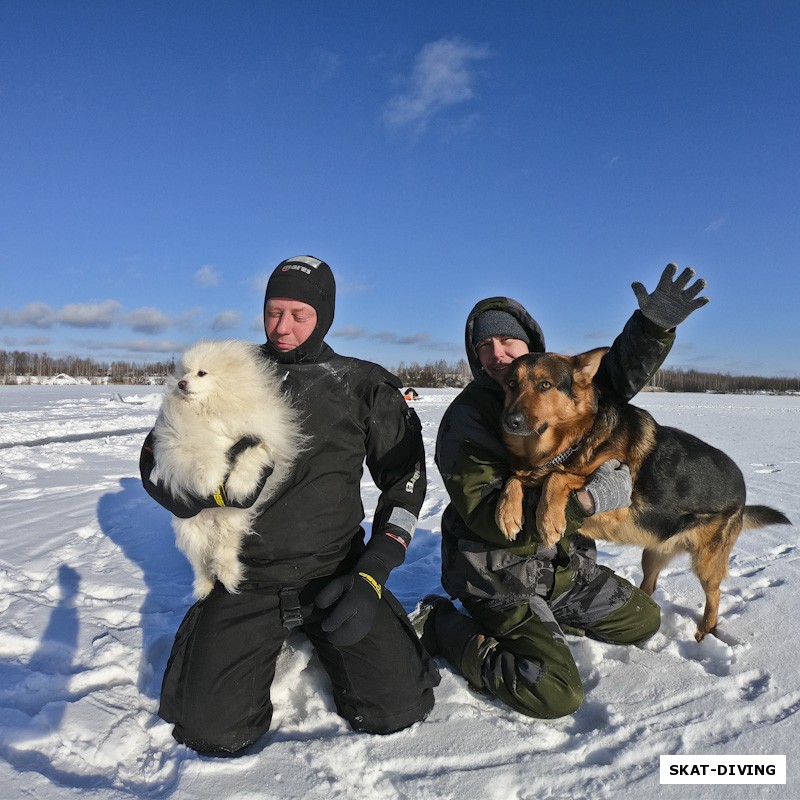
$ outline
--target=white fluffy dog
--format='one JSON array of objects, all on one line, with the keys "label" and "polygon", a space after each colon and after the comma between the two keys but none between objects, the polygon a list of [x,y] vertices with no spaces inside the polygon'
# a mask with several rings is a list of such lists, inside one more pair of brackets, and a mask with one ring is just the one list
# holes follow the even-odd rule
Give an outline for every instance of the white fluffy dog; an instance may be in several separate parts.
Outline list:
[{"label": "white fluffy dog", "polygon": [[[169,378],[154,430],[154,469],[151,480],[160,480],[176,499],[190,500],[192,495],[203,498],[217,498],[218,503],[242,501],[256,491],[267,467],[273,470],[254,505],[249,508],[215,507],[201,510],[199,514],[189,519],[172,518],[178,545],[190,562],[195,574],[194,595],[199,599],[209,594],[217,578],[229,592],[236,592],[244,573],[238,554],[258,509],[277,492],[290,473],[304,441],[296,413],[281,390],[277,368],[261,356],[256,345],[240,340],[201,341],[185,352],[175,374]],[[229,449],[247,436],[256,442],[231,459]]]}]

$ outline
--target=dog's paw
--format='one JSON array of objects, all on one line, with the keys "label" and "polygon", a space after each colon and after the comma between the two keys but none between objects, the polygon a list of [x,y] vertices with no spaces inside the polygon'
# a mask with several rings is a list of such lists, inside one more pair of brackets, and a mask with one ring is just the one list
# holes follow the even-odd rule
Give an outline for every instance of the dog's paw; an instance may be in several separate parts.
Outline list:
[{"label": "dog's paw", "polygon": [[195,449],[186,453],[186,487],[191,492],[201,497],[211,496],[218,488],[228,470],[227,460],[223,454]]},{"label": "dog's paw", "polygon": [[702,642],[708,634],[716,635],[717,625],[716,621],[710,626],[704,621],[697,625],[697,628],[694,637],[696,642]]},{"label": "dog's paw", "polygon": [[495,521],[499,529],[508,541],[514,541],[522,528],[524,521],[523,507],[524,491],[522,483],[516,476],[512,475],[507,481],[500,495],[495,512]]},{"label": "dog's paw", "polygon": [[229,475],[225,483],[228,496],[235,500],[240,500],[249,496],[258,485],[262,478],[265,468],[272,465],[271,455],[264,445],[259,445],[248,449],[238,455]]},{"label": "dog's paw", "polygon": [[195,577],[193,586],[194,596],[197,601],[204,599],[212,591],[214,584],[214,580],[204,575]]},{"label": "dog's paw", "polygon": [[510,502],[504,497],[499,502],[497,506],[495,518],[496,524],[507,540],[514,541],[522,528],[524,522],[521,505]]},{"label": "dog's paw", "polygon": [[220,581],[223,585],[228,593],[234,595],[239,593],[239,581],[231,582],[227,582],[220,579]]},{"label": "dog's paw", "polygon": [[232,546],[222,549],[217,553],[214,566],[216,577],[230,594],[237,594],[239,590],[239,586],[244,576],[244,570],[242,565],[238,558],[238,547]]},{"label": "dog's paw", "polygon": [[230,594],[239,594],[239,587],[242,578],[241,569],[238,570],[228,571],[222,570],[217,576],[218,580],[222,583],[226,590]]},{"label": "dog's paw", "polygon": [[537,528],[543,543],[548,547],[552,547],[562,538],[566,531],[567,527],[566,516],[562,513],[554,512],[551,512],[540,515],[537,514]]}]

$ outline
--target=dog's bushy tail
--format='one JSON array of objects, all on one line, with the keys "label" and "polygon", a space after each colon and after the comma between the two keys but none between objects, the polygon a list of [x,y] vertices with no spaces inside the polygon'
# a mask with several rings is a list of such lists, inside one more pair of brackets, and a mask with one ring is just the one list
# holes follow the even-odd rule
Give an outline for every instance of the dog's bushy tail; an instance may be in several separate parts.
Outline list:
[{"label": "dog's bushy tail", "polygon": [[777,524],[791,525],[792,523],[785,514],[768,506],[760,505],[746,505],[744,511],[743,530],[747,530],[764,527]]}]

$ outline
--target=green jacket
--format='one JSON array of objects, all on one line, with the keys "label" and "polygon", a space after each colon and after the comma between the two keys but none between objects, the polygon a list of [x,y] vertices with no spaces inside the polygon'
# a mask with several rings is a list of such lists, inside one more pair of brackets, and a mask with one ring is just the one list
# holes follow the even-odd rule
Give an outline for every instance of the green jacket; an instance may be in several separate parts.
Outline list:
[{"label": "green jacket", "polygon": [[[502,441],[500,423],[503,400],[503,388],[483,371],[471,339],[474,318],[485,310],[498,308],[512,313],[529,335],[532,351],[544,352],[544,338],[540,327],[521,305],[507,298],[491,298],[478,303],[468,317],[465,334],[466,353],[475,378],[445,411],[437,437],[436,462],[451,500],[442,518],[442,584],[451,596],[512,601],[549,591],[571,564],[575,552],[574,535],[587,515],[573,494],[567,507],[568,531],[555,548],[545,548],[540,542],[535,522],[535,510],[539,490],[526,490],[525,524],[514,542],[508,542],[495,524],[495,508],[501,490],[511,473],[510,459]],[[636,310],[604,358],[594,381],[625,401],[634,396],[660,366],[674,342],[675,332],[661,330]]]}]

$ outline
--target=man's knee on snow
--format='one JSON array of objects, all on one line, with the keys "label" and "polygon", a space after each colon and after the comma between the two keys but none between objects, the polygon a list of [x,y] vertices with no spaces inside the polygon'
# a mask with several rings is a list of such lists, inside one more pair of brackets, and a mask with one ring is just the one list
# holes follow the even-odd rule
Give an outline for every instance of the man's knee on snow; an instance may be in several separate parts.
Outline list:
[{"label": "man's knee on snow", "polygon": [[657,633],[660,627],[661,621],[661,610],[657,603],[647,596],[637,592],[630,600],[637,610],[638,622],[638,631],[634,631],[635,638],[629,643],[636,644],[645,641]]},{"label": "man's knee on snow", "polygon": [[522,714],[541,719],[553,719],[573,714],[582,705],[584,697],[583,687],[576,669],[562,668],[555,664],[544,666],[535,660],[515,655],[508,651],[497,651],[492,663],[487,663],[485,674],[486,683],[491,692],[502,699]]},{"label": "man's knee on snow", "polygon": [[235,740],[237,739],[213,740],[201,737],[199,738],[192,738],[185,735],[176,728],[173,731],[173,736],[178,742],[202,755],[225,757],[240,755],[247,746],[254,743],[255,739]]},{"label": "man's knee on snow", "polygon": [[424,688],[420,694],[418,701],[414,706],[392,713],[385,710],[381,711],[375,710],[370,713],[364,713],[337,701],[337,710],[340,715],[347,720],[353,730],[360,732],[379,735],[387,735],[397,732],[425,719],[433,708],[434,702],[434,694],[432,688]]},{"label": "man's knee on snow", "polygon": [[263,716],[256,724],[238,724],[234,726],[216,727],[212,719],[206,718],[197,727],[185,723],[175,723],[172,734],[178,742],[199,753],[207,755],[228,756],[241,754],[244,749],[255,742],[269,730],[272,716],[271,712]]},{"label": "man's knee on snow", "polygon": [[594,627],[587,631],[594,637],[614,644],[629,645],[638,644],[650,638],[659,630],[661,619],[660,607],[649,596],[637,589],[632,594],[625,604]]}]

